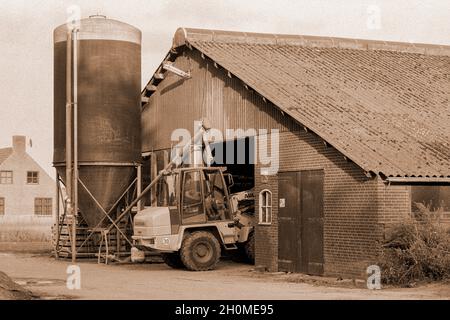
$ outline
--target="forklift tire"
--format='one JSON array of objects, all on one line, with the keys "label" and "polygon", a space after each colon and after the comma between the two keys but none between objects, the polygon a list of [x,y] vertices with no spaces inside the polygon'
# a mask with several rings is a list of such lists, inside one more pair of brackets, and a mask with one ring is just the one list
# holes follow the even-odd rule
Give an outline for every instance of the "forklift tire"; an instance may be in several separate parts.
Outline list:
[{"label": "forklift tire", "polygon": [[216,237],[211,233],[207,231],[196,231],[185,236],[180,251],[181,260],[187,269],[193,271],[204,271],[214,269],[220,258],[221,254],[221,249],[220,244]]},{"label": "forklift tire", "polygon": [[249,235],[247,240],[244,245],[244,248],[245,254],[247,258],[250,263],[254,263],[255,261],[255,243],[254,232],[252,231]]},{"label": "forklift tire", "polygon": [[182,261],[178,252],[173,252],[175,253],[162,253],[161,255],[164,262],[166,264],[171,267],[175,269],[180,269],[184,267],[184,265]]}]

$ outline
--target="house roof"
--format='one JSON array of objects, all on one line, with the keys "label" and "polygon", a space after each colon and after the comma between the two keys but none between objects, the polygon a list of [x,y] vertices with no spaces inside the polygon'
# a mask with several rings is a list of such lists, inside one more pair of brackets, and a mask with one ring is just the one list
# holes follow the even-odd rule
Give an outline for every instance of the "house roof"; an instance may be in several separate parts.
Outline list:
[{"label": "house roof", "polygon": [[393,180],[400,177],[419,181],[449,181],[450,174],[450,47],[446,46],[334,38],[246,33],[182,28],[177,31],[174,38],[174,48],[185,45],[190,48],[198,50],[232,75],[242,80],[246,86],[255,91],[334,147],[366,171]]},{"label": "house roof", "polygon": [[13,148],[9,147],[7,148],[1,148],[0,151],[0,165],[8,158],[10,157],[13,152]]}]

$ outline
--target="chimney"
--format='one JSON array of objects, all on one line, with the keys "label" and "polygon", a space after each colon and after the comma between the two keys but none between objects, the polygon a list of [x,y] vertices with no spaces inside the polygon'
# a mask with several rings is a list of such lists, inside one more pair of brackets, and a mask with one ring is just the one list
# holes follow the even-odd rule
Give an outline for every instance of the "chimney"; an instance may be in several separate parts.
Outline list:
[{"label": "chimney", "polygon": [[24,136],[15,135],[12,139],[13,143],[13,150],[16,152],[20,153],[24,153],[26,150],[26,137]]}]

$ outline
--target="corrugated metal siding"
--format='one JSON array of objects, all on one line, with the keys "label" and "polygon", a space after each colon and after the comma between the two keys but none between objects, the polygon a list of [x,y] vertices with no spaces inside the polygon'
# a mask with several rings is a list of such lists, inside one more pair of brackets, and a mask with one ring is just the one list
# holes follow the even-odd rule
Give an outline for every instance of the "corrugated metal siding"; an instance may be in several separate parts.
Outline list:
[{"label": "corrugated metal siding", "polygon": [[450,57],[383,50],[362,50],[335,48],[321,48],[298,45],[280,45],[251,43],[239,41],[202,41],[190,38],[187,34],[188,43],[222,66],[268,99],[302,124],[308,127],[366,170],[389,176],[425,176],[450,177]]},{"label": "corrugated metal siding", "polygon": [[270,103],[265,103],[260,95],[248,90],[242,85],[242,81],[234,77],[230,78],[221,69],[217,69],[210,60],[202,59],[198,51],[186,50],[185,54],[178,57],[174,63],[177,68],[191,71],[191,79],[184,80],[177,76],[168,72],[165,73],[165,79],[157,86],[157,91],[152,94],[148,103],[142,111],[142,132],[143,152],[170,148],[172,144],[170,140],[173,130],[180,128],[188,129],[192,133],[194,121],[206,118],[211,122],[212,127],[220,129],[225,137],[225,129],[278,129],[282,131],[290,130],[295,127],[295,122],[288,116],[283,114]]}]

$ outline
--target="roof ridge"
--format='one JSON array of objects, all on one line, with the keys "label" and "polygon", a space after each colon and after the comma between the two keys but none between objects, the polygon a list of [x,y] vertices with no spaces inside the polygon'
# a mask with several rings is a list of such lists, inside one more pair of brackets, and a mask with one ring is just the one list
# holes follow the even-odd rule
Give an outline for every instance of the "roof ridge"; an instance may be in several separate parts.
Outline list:
[{"label": "roof ridge", "polygon": [[349,38],[320,36],[304,35],[275,34],[267,33],[243,32],[206,29],[188,28],[178,28],[173,39],[173,46],[178,47],[184,45],[190,41],[203,41],[227,43],[267,44],[276,45],[291,45],[326,48],[334,48],[368,50],[380,50],[441,56],[450,56],[450,45],[427,44],[376,40],[357,39]]}]

